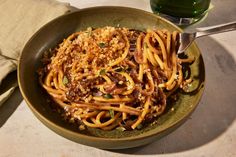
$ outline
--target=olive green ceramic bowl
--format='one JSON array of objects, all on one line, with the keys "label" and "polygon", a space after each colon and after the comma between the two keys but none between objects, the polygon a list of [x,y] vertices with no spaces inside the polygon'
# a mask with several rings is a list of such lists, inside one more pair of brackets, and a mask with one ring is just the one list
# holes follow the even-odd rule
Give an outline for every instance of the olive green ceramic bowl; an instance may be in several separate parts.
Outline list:
[{"label": "olive green ceramic bowl", "polygon": [[197,60],[191,66],[192,76],[194,80],[189,93],[181,93],[178,101],[172,104],[169,104],[164,114],[157,119],[155,125],[149,125],[140,130],[126,131],[123,132],[118,130],[108,131],[104,131],[97,129],[88,129],[81,132],[76,125],[70,124],[64,121],[57,112],[53,111],[47,102],[48,94],[40,87],[37,74],[37,70],[41,65],[41,58],[43,53],[50,48],[54,47],[66,37],[72,33],[80,30],[84,30],[88,27],[119,26],[142,30],[153,27],[172,31],[176,30],[181,31],[177,26],[158,16],[141,10],[131,8],[119,7],[96,7],[94,8],[83,9],[60,17],[50,22],[44,26],[29,40],[21,54],[18,70],[18,82],[23,96],[29,107],[38,119],[49,128],[58,134],[73,141],[83,144],[104,149],[121,149],[134,147],[146,144],[157,140],[173,131],[183,123],[195,109],[202,95],[205,76],[204,65],[202,57],[198,48],[195,43],[189,48],[187,52],[190,56],[194,56]]}]

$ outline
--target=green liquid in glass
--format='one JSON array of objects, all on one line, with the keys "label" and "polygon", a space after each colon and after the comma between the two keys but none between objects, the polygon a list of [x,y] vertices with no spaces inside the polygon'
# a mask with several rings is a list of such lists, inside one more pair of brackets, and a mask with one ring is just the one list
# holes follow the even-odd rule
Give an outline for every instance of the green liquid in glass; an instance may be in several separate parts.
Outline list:
[{"label": "green liquid in glass", "polygon": [[175,17],[186,18],[194,18],[200,16],[205,13],[209,6],[210,2],[210,0],[150,0],[151,7],[153,12],[156,13],[160,13],[168,15]]}]

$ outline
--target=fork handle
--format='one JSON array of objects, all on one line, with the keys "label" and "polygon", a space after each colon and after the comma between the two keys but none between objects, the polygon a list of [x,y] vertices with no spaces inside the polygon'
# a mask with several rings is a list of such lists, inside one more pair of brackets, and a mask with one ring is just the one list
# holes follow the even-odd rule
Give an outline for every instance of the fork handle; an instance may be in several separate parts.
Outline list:
[{"label": "fork handle", "polygon": [[224,25],[218,25],[208,28],[209,27],[199,28],[200,29],[204,29],[204,30],[196,32],[196,36],[195,36],[196,38],[208,35],[215,34],[223,32],[226,32],[236,30],[236,22],[231,22],[233,23],[222,24]]}]

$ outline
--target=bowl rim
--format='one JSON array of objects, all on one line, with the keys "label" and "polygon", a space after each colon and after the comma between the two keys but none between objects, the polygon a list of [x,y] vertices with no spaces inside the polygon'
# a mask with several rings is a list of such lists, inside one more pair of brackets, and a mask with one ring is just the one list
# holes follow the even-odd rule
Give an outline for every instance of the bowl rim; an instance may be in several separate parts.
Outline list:
[{"label": "bowl rim", "polygon": [[[198,105],[204,92],[205,86],[202,87],[202,91],[199,97],[197,98],[196,103],[190,110],[187,114],[183,116],[178,120],[172,123],[168,127],[162,128],[159,132],[147,133],[151,131],[149,131],[140,134],[136,136],[122,137],[118,138],[98,137],[79,133],[81,132],[76,132],[65,128],[44,117],[44,115],[39,112],[30,101],[26,95],[24,91],[24,87],[20,83],[23,82],[21,74],[21,66],[23,58],[23,54],[25,50],[30,45],[32,40],[46,27],[55,21],[59,20],[67,16],[69,16],[73,14],[77,14],[81,12],[97,9],[113,9],[111,8],[117,9],[132,10],[138,12],[142,12],[148,16],[151,16],[162,21],[171,25],[177,30],[181,32],[183,32],[183,30],[171,22],[159,16],[147,11],[135,8],[130,7],[116,6],[94,6],[96,7],[91,7],[77,10],[60,16],[50,21],[44,25],[34,33],[32,37],[28,40],[20,54],[19,60],[17,68],[17,75],[19,87],[22,95],[27,105],[38,119],[45,125],[50,129],[57,133],[58,134],[57,130],[61,130],[67,134],[69,134],[78,137],[82,139],[97,141],[97,142],[102,141],[111,141],[115,142],[120,141],[134,141],[150,137],[155,136],[164,132],[168,129],[175,128],[179,124],[187,119],[189,115],[191,115]],[[196,50],[199,51],[201,57],[203,62],[203,66],[204,72],[203,71],[204,81],[205,79],[205,65],[203,59],[203,58],[199,49],[195,42],[193,44]],[[54,127],[57,129],[52,129],[49,125]],[[204,84],[205,82],[206,81],[201,82]]]}]

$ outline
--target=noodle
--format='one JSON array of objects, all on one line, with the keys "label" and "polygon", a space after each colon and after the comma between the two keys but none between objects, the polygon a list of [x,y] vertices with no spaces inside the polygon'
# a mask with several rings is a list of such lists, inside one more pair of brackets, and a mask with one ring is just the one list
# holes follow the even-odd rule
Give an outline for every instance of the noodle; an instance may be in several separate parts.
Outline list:
[{"label": "noodle", "polygon": [[[138,128],[148,120],[153,119],[162,114],[166,107],[166,99],[175,92],[174,91],[191,83],[191,79],[185,80],[181,63],[190,63],[194,61],[194,58],[188,58],[184,59],[178,58],[176,53],[178,49],[178,33],[165,30],[153,30],[149,29],[145,32],[138,31],[125,28],[115,28],[109,26],[95,29],[89,28],[84,31],[77,32],[72,34],[55,48],[52,50],[53,55],[49,57],[51,63],[45,63],[45,65],[39,72],[40,84],[48,93],[59,107],[63,109],[67,118],[79,120],[80,124],[94,128],[99,128],[105,130],[111,130],[118,127],[122,127],[126,129],[134,129]],[[135,47],[133,51],[131,47]]]}]

